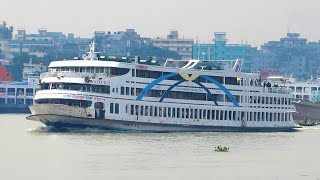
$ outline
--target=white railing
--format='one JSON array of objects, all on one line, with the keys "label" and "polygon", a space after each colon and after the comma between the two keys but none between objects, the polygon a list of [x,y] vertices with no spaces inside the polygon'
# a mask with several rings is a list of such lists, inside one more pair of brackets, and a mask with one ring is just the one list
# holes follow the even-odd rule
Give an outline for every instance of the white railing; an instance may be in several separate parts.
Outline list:
[{"label": "white railing", "polygon": [[289,90],[283,87],[264,87],[263,91],[265,92],[272,93],[288,94],[292,93],[291,92],[291,90]]},{"label": "white railing", "polygon": [[[98,74],[94,73],[90,73],[78,72],[45,72],[47,73],[42,73],[40,76],[40,78],[55,77],[76,77],[81,78],[90,77],[94,77]],[[99,75],[101,75],[100,73]]]}]

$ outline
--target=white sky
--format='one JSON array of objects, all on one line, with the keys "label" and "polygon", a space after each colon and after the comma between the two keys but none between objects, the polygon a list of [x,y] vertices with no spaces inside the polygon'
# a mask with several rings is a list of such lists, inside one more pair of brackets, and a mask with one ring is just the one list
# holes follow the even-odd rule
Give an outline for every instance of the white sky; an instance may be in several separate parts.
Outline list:
[{"label": "white sky", "polygon": [[94,31],[119,31],[128,28],[133,28],[143,36],[150,37],[165,36],[172,29],[178,29],[184,37],[198,38],[201,42],[209,42],[213,37],[213,33],[220,31],[227,32],[227,37],[230,43],[236,43],[247,42],[253,45],[259,45],[270,40],[277,40],[281,37],[285,36],[289,28],[291,32],[300,32],[302,36],[307,38],[311,41],[316,41],[320,40],[320,0],[0,0],[0,20],[6,20],[8,25],[12,25],[16,28],[23,28],[27,29],[28,33],[35,33],[38,28],[46,28],[50,31],[61,31],[65,33],[71,32],[82,37],[92,37]]}]

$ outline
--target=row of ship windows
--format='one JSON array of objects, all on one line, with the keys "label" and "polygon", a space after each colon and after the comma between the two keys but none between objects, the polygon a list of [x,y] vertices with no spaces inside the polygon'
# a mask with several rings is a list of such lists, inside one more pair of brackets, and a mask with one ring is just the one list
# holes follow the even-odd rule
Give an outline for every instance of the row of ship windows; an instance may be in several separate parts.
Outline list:
[{"label": "row of ship windows", "polygon": [[5,98],[0,98],[0,104],[25,104],[29,105],[33,104],[33,99],[25,99],[27,100],[20,98],[16,98],[18,99],[12,98],[7,98],[7,102]]},{"label": "row of ship windows", "polygon": [[244,120],[246,116],[247,121],[291,121],[291,117],[289,113],[281,113],[259,112],[249,112],[217,110],[198,109],[190,108],[182,108],[166,107],[148,106],[130,105],[126,105],[126,113],[132,115],[142,116],[161,117],[173,118],[194,119],[218,120],[228,120],[239,121]]},{"label": "row of ship windows", "polygon": [[271,97],[259,96],[249,96],[249,103],[260,104],[269,104],[286,105],[291,105],[292,103],[290,98]]},{"label": "row of ship windows", "polygon": [[[301,87],[289,86],[289,89],[294,92],[299,93],[305,93],[310,92],[310,87]],[[320,91],[320,87],[311,87],[311,92],[313,92]]]},{"label": "row of ship windows", "polygon": [[[108,76],[119,76],[127,74],[127,73],[131,70],[126,68],[106,67],[59,67],[57,68],[52,68],[48,70],[51,72],[78,72],[85,73],[83,72],[90,73],[99,73],[104,74]],[[222,84],[233,85],[243,85],[243,84],[251,86],[258,86],[257,81],[253,79],[246,79],[234,77],[213,76],[209,76],[218,82]],[[152,71],[148,70],[142,70],[138,69],[136,70],[132,69],[132,77],[150,78],[155,79],[156,79],[164,75],[170,74],[171,72]],[[195,81],[199,82],[208,83],[208,82],[209,81],[202,77],[198,77]],[[172,77],[168,78],[168,80],[182,80],[184,79],[180,76],[179,75]]]},{"label": "row of ship windows", "polygon": [[[176,91],[171,91],[166,94],[166,98],[179,99],[197,100],[206,101],[224,101],[224,95],[218,94],[214,94],[211,96],[209,96],[205,93],[184,92]],[[271,97],[259,96],[249,96],[249,103],[260,104],[265,104],[286,105],[291,105],[292,103],[290,98]],[[130,95],[134,96],[134,93],[138,94],[137,95],[141,93],[143,89],[141,88],[125,87],[121,87],[120,90],[120,94],[123,95]],[[165,90],[151,90],[145,95],[148,97],[160,97],[164,94]],[[238,102],[242,102],[240,100],[240,96],[238,95],[234,95],[235,98]],[[231,102],[231,100],[227,98],[225,98],[227,102]]]},{"label": "row of ship windows", "polygon": [[28,96],[32,96],[40,89],[25,88],[27,89],[23,88],[6,88],[8,89],[4,88],[0,88],[0,95],[11,95],[24,96],[24,95]]},{"label": "row of ship windows", "polygon": [[[148,70],[141,70],[137,69],[136,71],[132,71],[132,77],[150,78],[155,79],[156,79],[164,75],[170,74],[171,72],[152,71]],[[237,85],[241,85],[240,84],[241,79],[239,79],[236,77],[231,77],[213,76],[208,76],[215,80],[221,84]],[[167,80],[177,80],[175,81],[183,80],[183,78],[179,75],[168,78]],[[204,78],[200,76],[194,81],[199,82],[208,83],[209,81]],[[189,74],[189,78],[191,75],[192,74]]]},{"label": "row of ship windows", "polygon": [[104,74],[108,76],[119,76],[124,75],[128,73],[129,73],[130,69],[125,68],[107,67],[59,67],[55,68],[50,68],[49,71],[52,72],[73,72],[90,73],[99,73]]},{"label": "row of ship windows", "polygon": [[90,92],[106,94],[110,94],[110,86],[106,85],[99,85],[85,84],[67,83],[54,83],[50,84],[46,83],[42,83],[44,84],[41,84],[41,89],[57,89],[70,90],[74,90],[84,92]]}]

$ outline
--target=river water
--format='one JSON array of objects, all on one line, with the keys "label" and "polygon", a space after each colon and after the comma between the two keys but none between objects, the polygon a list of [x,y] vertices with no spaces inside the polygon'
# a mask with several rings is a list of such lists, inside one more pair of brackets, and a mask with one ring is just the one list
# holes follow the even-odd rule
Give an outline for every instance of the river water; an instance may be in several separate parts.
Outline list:
[{"label": "river water", "polygon": [[[0,114],[0,176],[0,180],[23,179],[37,180],[48,179],[84,180],[127,179],[133,180],[148,179],[165,179],[174,180],[181,179],[185,180],[204,179],[253,179],[280,180],[305,179],[320,180],[320,127],[305,128],[297,132],[283,133],[115,133],[101,131],[97,129],[74,130],[73,132],[55,132],[48,129],[40,123],[26,120],[26,115],[10,114]],[[213,148],[218,145],[230,147],[230,153],[216,153]]]}]

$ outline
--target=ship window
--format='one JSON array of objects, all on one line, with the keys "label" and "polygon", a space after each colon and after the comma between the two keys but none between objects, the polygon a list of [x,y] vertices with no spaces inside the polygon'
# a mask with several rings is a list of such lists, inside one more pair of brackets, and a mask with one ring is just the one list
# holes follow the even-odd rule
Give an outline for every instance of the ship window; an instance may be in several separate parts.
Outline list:
[{"label": "ship window", "polygon": [[17,88],[17,95],[23,96],[24,94],[24,89],[22,88]]},{"label": "ship window", "polygon": [[287,121],[288,117],[288,113],[285,113],[284,116],[284,121]]},{"label": "ship window", "polygon": [[127,74],[130,70],[131,69],[122,68],[118,68],[112,67],[111,70],[111,75],[114,76],[119,76]]},{"label": "ship window", "polygon": [[163,113],[162,111],[162,107],[159,107],[159,117],[162,117]]},{"label": "ship window", "polygon": [[184,110],[186,109],[182,108],[181,109],[181,117],[184,118],[185,118],[185,114]]},{"label": "ship window", "polygon": [[105,68],[102,67],[98,68],[97,74],[98,73],[104,73],[104,69]]},{"label": "ship window", "polygon": [[167,117],[167,113],[166,109],[168,108],[164,107],[163,108],[163,117]]},{"label": "ship window", "polygon": [[135,105],[135,115],[137,115],[138,117],[139,113],[139,106],[137,105]]},{"label": "ship window", "polygon": [[13,98],[8,98],[7,100],[7,104],[15,104],[15,99]]},{"label": "ship window", "polygon": [[154,116],[157,117],[158,117],[158,107],[155,107],[154,112]]},{"label": "ship window", "polygon": [[5,98],[0,98],[0,104],[5,104]]},{"label": "ship window", "polygon": [[129,87],[126,87],[126,95],[129,95],[130,92],[128,91],[130,90]]},{"label": "ship window", "polygon": [[142,91],[142,89],[140,88],[136,88],[136,93],[137,95],[141,93]]},{"label": "ship window", "polygon": [[171,107],[168,107],[168,117],[171,118]]},{"label": "ship window", "polygon": [[302,87],[296,87],[296,92],[298,93],[302,93]]},{"label": "ship window", "polygon": [[198,109],[194,109],[194,118],[197,119],[198,119]]},{"label": "ship window", "polygon": [[132,71],[132,77],[135,77],[135,70],[134,69],[130,70]]},{"label": "ship window", "polygon": [[26,91],[26,95],[29,96],[33,96],[33,89],[31,88],[27,88]]},{"label": "ship window", "polygon": [[177,109],[173,108],[172,109],[172,117],[175,118],[176,117],[176,113],[175,115],[176,111],[175,110]]},{"label": "ship window", "polygon": [[141,116],[145,114],[143,114],[144,108],[143,106],[140,106],[140,114]]},{"label": "ship window", "polygon": [[131,96],[134,96],[134,89],[135,88],[131,87]]},{"label": "ship window", "polygon": [[113,113],[114,111],[114,103],[110,103],[110,113]]},{"label": "ship window", "polygon": [[190,118],[193,119],[194,117],[193,116],[194,112],[193,111],[195,110],[191,109],[190,110]]},{"label": "ship window", "polygon": [[186,114],[185,116],[188,120],[189,116],[189,109],[187,107],[185,111],[186,111]]},{"label": "ship window", "polygon": [[24,99],[18,98],[17,100],[17,104],[24,104]]},{"label": "ship window", "polygon": [[207,119],[209,120],[210,119],[210,115],[211,111],[209,110],[207,110]]},{"label": "ship window", "polygon": [[145,116],[148,116],[148,112],[149,114],[148,109],[150,107],[146,106],[145,106],[145,113],[144,111]]},{"label": "ship window", "polygon": [[7,95],[15,95],[15,89],[13,88],[8,88]]},{"label": "ship window", "polygon": [[206,110],[203,110],[203,119],[206,119]]},{"label": "ship window", "polygon": [[0,95],[5,95],[6,89],[7,88],[0,88]]},{"label": "ship window", "polygon": [[180,118],[180,108],[177,108],[177,118]]},{"label": "ship window", "polygon": [[225,84],[230,85],[237,85],[237,78],[235,77],[226,77],[225,80]]},{"label": "ship window", "polygon": [[124,87],[121,87],[121,93],[120,91],[121,95],[124,95]]},{"label": "ship window", "polygon": [[118,114],[119,114],[119,104],[117,103],[115,103],[115,113]]},{"label": "ship window", "polygon": [[215,110],[212,110],[211,117],[212,120],[215,120]]},{"label": "ship window", "polygon": [[131,115],[134,115],[134,105],[131,105],[131,107],[130,111]]},{"label": "ship window", "polygon": [[276,115],[279,113],[273,113],[274,118],[273,116],[273,121],[277,121],[278,116]]},{"label": "ship window", "polygon": [[150,116],[153,116],[153,108],[154,107],[150,106]]},{"label": "ship window", "polygon": [[224,118],[224,114],[222,110],[220,110],[220,120],[224,120],[225,116]]}]

